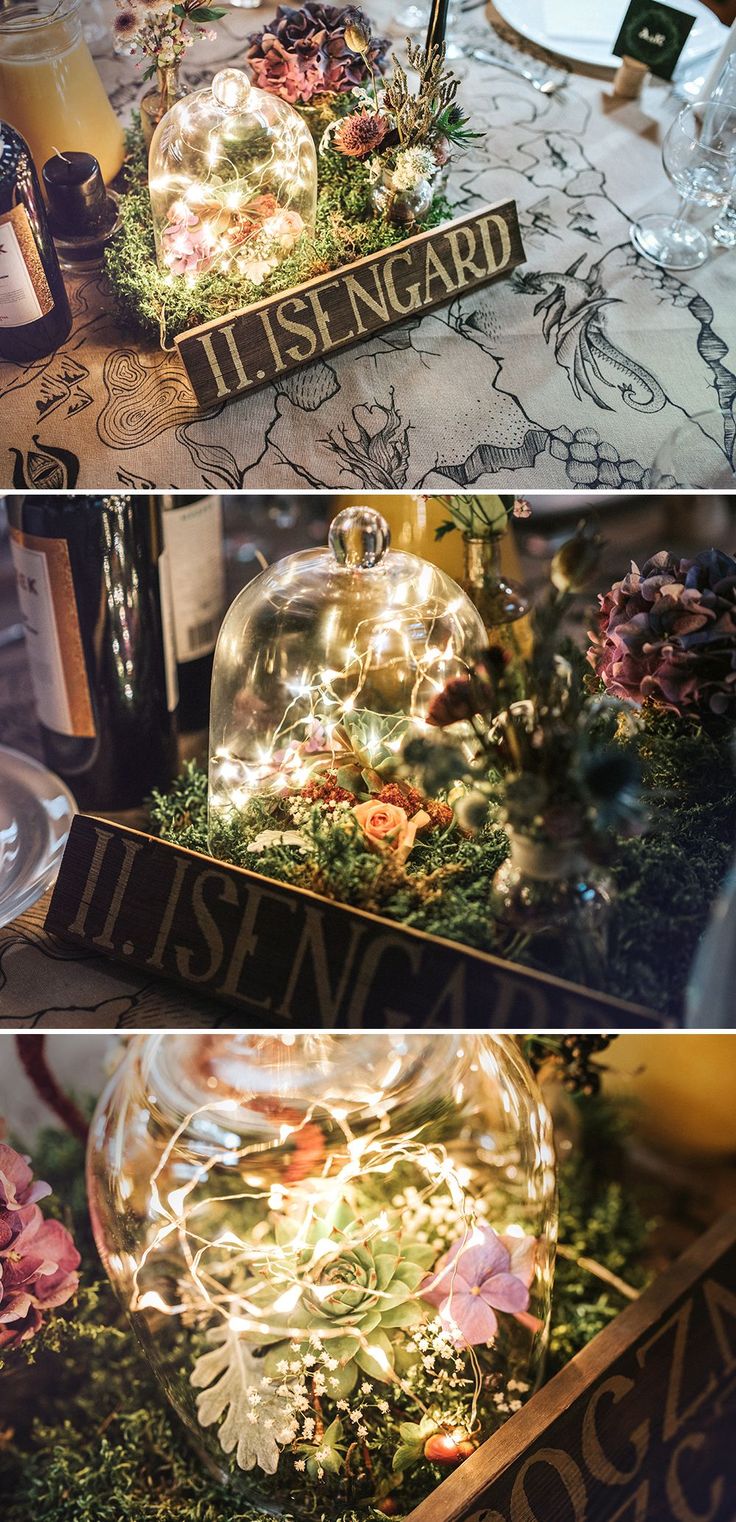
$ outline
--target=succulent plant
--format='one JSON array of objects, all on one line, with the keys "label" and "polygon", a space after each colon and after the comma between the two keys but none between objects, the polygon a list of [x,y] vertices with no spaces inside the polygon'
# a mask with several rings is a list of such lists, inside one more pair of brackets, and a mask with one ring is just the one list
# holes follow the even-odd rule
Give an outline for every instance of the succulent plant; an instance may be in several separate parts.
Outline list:
[{"label": "succulent plant", "polygon": [[[283,1219],[276,1229],[278,1251],[267,1269],[268,1304],[259,1296],[259,1309],[269,1328],[270,1347],[263,1360],[264,1373],[274,1378],[283,1373],[283,1362],[313,1365],[315,1346],[321,1345],[327,1360],[329,1394],[338,1399],[350,1394],[361,1373],[381,1382],[394,1376],[398,1351],[393,1339],[394,1330],[414,1327],[425,1314],[416,1293],[435,1254],[426,1244],[403,1241],[401,1230],[394,1235],[381,1217],[367,1219],[357,1216],[345,1201],[334,1206],[315,1210],[305,1230],[302,1222]],[[286,1298],[288,1310],[278,1304]]]}]

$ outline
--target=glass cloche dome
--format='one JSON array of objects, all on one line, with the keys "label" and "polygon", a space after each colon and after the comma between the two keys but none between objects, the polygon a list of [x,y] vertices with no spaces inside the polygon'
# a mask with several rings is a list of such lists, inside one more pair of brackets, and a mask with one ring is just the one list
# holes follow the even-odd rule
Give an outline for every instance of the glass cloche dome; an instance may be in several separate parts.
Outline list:
[{"label": "glass cloche dome", "polygon": [[536,1085],[512,1038],[493,1034],[385,1032],[375,1033],[171,1033],[132,1037],[94,1116],[87,1164],[94,1233],[105,1267],[165,1393],[208,1467],[270,1513],[299,1518],[410,1510],[531,1395],[539,1376],[548,1331],[556,1226],[556,1183],[550,1120]]},{"label": "glass cloche dome", "polygon": [[283,99],[253,87],[244,71],[230,68],[217,72],[209,88],[196,91],[174,105],[161,120],[152,139],[149,160],[149,185],[158,262],[163,270],[192,282],[207,271],[239,273],[257,285],[285,258],[303,232],[314,233],[317,189],[316,153],[311,135],[298,113]]},{"label": "glass cloche dome", "polygon": [[240,593],[225,616],[215,654],[211,696],[209,800],[210,845],[222,855],[230,826],[255,795],[291,794],[325,777],[357,797],[378,793],[405,741],[426,731],[426,716],[433,698],[450,678],[465,674],[487,641],[482,620],[466,594],[444,571],[411,554],[391,550],[389,527],[377,511],[353,506],[339,513],[330,527],[329,547],[298,552],[264,571]]}]

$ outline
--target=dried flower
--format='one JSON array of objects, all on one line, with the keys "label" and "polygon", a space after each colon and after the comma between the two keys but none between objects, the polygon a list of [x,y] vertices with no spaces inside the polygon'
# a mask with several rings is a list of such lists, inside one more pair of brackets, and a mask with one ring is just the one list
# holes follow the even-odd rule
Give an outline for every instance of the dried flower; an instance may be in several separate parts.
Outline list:
[{"label": "dried flower", "polygon": [[471,1230],[451,1247],[440,1260],[434,1272],[421,1288],[422,1297],[438,1308],[441,1320],[453,1334],[457,1346],[461,1347],[493,1342],[498,1329],[497,1309],[514,1315],[528,1311],[529,1291],[534,1272],[536,1243],[532,1237],[503,1237],[483,1222]]},{"label": "dried flower", "polygon": [[332,143],[335,149],[344,155],[361,159],[366,157],[377,149],[385,137],[388,127],[386,119],[374,112],[364,109],[348,116],[342,121],[333,136]]},{"label": "dried flower", "polygon": [[339,784],[335,772],[328,772],[307,782],[301,790],[300,796],[309,802],[322,802],[328,804],[347,803],[354,804],[358,801],[356,794]]},{"label": "dried flower", "polygon": [[437,167],[433,150],[418,145],[401,151],[397,153],[392,182],[395,190],[410,190],[415,188],[424,180],[431,179]]},{"label": "dried flower", "polygon": [[640,704],[648,700],[677,713],[736,715],[736,558],[711,548],[690,559],[677,559],[665,551],[654,556],[640,569],[633,563],[631,572],[601,597],[598,628],[587,658],[612,695]]},{"label": "dried flower", "polygon": [[532,513],[531,506],[526,498],[522,497],[515,497],[511,514],[518,519],[526,519],[530,517]]},{"label": "dried flower", "polygon": [[429,706],[425,720],[430,726],[444,728],[457,722],[469,720],[480,711],[476,690],[471,678],[467,676],[458,676],[448,680],[440,692],[436,693]]},{"label": "dried flower", "polygon": [[344,15],[345,29],[344,33],[346,45],[353,51],[362,55],[368,51],[371,40],[371,28],[368,19],[362,11],[356,8],[348,8]]},{"label": "dried flower", "polygon": [[133,10],[121,10],[113,21],[113,34],[116,41],[127,43],[136,38],[140,27],[140,20]]},{"label": "dried flower", "polygon": [[[332,94],[349,92],[368,83],[372,73],[381,72],[385,65],[389,44],[386,38],[371,38],[369,24],[362,11],[308,0],[301,8],[279,5],[274,20],[260,32],[250,37],[245,57],[257,85],[291,102],[307,104]],[[354,41],[359,33],[368,37],[367,47],[356,51],[346,39],[348,27]]]},{"label": "dried flower", "polygon": [[478,789],[472,789],[460,797],[455,806],[455,817],[460,828],[470,834],[475,834],[480,829],[487,819],[489,810],[489,798]]},{"label": "dried flower", "polygon": [[51,1193],[49,1185],[34,1181],[28,1159],[3,1142],[0,1146],[0,1349],[17,1344],[34,1336],[42,1322],[44,1310],[64,1304],[77,1291],[80,1257],[69,1233],[59,1221],[44,1219],[36,1201]]}]

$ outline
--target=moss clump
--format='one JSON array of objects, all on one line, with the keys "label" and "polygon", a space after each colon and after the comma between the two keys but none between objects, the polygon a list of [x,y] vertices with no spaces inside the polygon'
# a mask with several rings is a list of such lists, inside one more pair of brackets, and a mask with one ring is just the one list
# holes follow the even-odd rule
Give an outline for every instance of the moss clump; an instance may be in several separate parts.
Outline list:
[{"label": "moss clump", "polygon": [[[612,917],[607,992],[681,1021],[689,970],[716,894],[728,868],[736,835],[736,788],[725,735],[711,734],[698,724],[653,710],[644,711],[642,731],[620,743],[636,751],[653,817],[649,833],[642,838],[615,841],[610,869],[616,888]],[[292,848],[276,847],[254,855],[246,845],[260,829],[285,827],[272,800],[262,799],[252,802],[245,828],[234,827],[218,853],[238,865],[383,915],[404,924],[478,949],[524,960],[524,947],[503,941],[493,919],[492,880],[508,849],[506,833],[495,824],[488,825],[471,841],[452,829],[421,836],[404,872],[384,868],[357,832],[352,838],[313,817],[314,854],[305,857]],[[154,798],[153,820],[163,837],[207,853],[206,776],[192,763],[167,795]]]},{"label": "moss clump", "polygon": [[[137,121],[127,134],[128,156],[125,167],[125,189],[120,202],[122,229],[106,254],[105,268],[111,284],[118,314],[125,327],[159,337],[165,345],[184,330],[278,293],[405,239],[407,232],[372,213],[367,170],[364,164],[329,151],[319,158],[321,177],[314,239],[303,236],[291,254],[258,286],[238,275],[215,273],[201,275],[191,290],[183,280],[169,282],[156,264],[153,224],[147,180],[147,154]],[[422,229],[440,225],[452,215],[445,197],[436,195]]]}]

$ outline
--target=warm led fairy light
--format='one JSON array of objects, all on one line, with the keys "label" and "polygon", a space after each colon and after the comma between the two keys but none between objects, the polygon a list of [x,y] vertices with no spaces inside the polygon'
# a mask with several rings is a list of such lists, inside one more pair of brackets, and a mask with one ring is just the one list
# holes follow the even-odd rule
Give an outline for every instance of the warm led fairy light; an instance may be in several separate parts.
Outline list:
[{"label": "warm led fairy light", "polygon": [[[310,197],[310,181],[307,172],[311,141],[300,119],[280,104],[276,123],[259,118],[259,91],[252,91],[247,76],[235,70],[223,70],[215,76],[210,92],[199,92],[191,106],[179,102],[167,117],[153,155],[149,185],[155,215],[160,220],[157,236],[159,260],[170,278],[181,278],[191,288],[201,276],[216,268],[237,272],[258,285],[296,243],[306,225],[301,213]],[[260,158],[249,156],[248,143],[240,145],[234,124],[249,114],[258,147],[265,138]],[[236,144],[244,153],[244,163],[238,164],[233,148]],[[220,112],[214,123],[207,124],[207,113]],[[158,170],[156,160],[162,158],[164,167]]]},{"label": "warm led fairy light", "polygon": [[[397,715],[394,727],[366,747],[371,761],[381,747],[399,752],[405,735],[407,719],[417,733],[428,727],[414,712],[423,690],[441,691],[449,673],[457,671],[456,645],[461,647],[464,635],[457,615],[463,606],[459,599],[447,608],[452,628],[443,645],[434,641],[431,627],[422,648],[416,649],[409,634],[391,622],[391,609],[400,608],[402,620],[420,627],[426,615],[420,596],[426,591],[420,578],[418,599],[407,605],[405,582],[388,598],[386,616],[371,634],[361,655],[361,632],[375,621],[360,620],[339,669],[325,667],[311,680],[306,671],[286,686],[292,697],[271,741],[256,763],[247,763],[224,747],[218,749],[214,778],[224,785],[225,802],[241,810],[256,791],[286,792],[303,786],[315,775],[336,769],[350,754],[350,741],[341,728],[341,717],[360,709],[360,698],[373,671],[414,672],[408,714]],[[310,754],[304,749],[311,730],[324,731],[326,746]],[[387,657],[386,646],[399,639],[401,648]]]},{"label": "warm led fairy light", "polygon": [[[336,1243],[327,1237],[311,1245],[310,1230],[332,1202],[335,1210],[349,1199],[352,1184],[373,1175],[388,1176],[405,1164],[426,1174],[427,1185],[415,1191],[414,1209],[446,1191],[463,1225],[463,1247],[472,1243],[482,1218],[467,1191],[471,1176],[468,1169],[454,1164],[443,1145],[422,1142],[421,1127],[401,1140],[354,1136],[342,1112],[322,1102],[312,1105],[298,1125],[281,1124],[276,1144],[280,1145],[324,1115],[342,1131],[346,1159],[333,1175],[334,1152],[311,1179],[261,1187],[255,1179],[251,1187],[235,1193],[213,1194],[190,1203],[190,1197],[214,1169],[224,1163],[231,1167],[252,1159],[254,1152],[269,1152],[275,1143],[221,1147],[196,1166],[187,1182],[163,1195],[158,1185],[178,1143],[195,1120],[207,1115],[225,1114],[238,1106],[234,1100],[212,1101],[188,1113],[170,1139],[150,1179],[152,1210],[162,1220],[132,1271],[131,1312],[152,1310],[171,1317],[198,1313],[205,1319],[219,1318],[232,1332],[268,1336],[273,1330],[268,1311],[287,1316],[297,1306],[306,1290],[315,1301],[334,1293],[335,1285],[318,1286],[299,1274],[299,1255],[309,1251],[309,1272],[348,1250],[369,1246],[391,1226],[385,1209],[361,1223],[362,1231]],[[244,1240],[227,1226],[212,1238],[198,1231],[195,1218],[216,1206],[226,1211],[241,1200],[260,1201],[288,1216],[289,1203],[297,1203],[304,1214],[298,1231],[287,1246]],[[152,1259],[174,1234],[190,1275],[177,1301],[166,1301],[157,1290],[141,1288],[141,1277]],[[226,1288],[206,1259],[216,1253],[229,1270],[238,1265],[264,1283],[284,1284],[279,1296],[264,1309],[250,1292]],[[423,1410],[424,1404],[387,1363],[381,1348],[354,1328],[350,1331],[384,1371],[387,1381],[395,1383]],[[278,1324],[279,1339],[302,1343],[312,1340],[315,1328]],[[473,1379],[472,1409],[474,1417],[481,1390],[481,1366],[473,1348],[467,1348]],[[326,1343],[345,1334],[345,1326],[318,1325],[319,1340]],[[391,1297],[377,1288],[370,1292],[378,1300]],[[305,1184],[309,1190],[305,1208]]]}]

